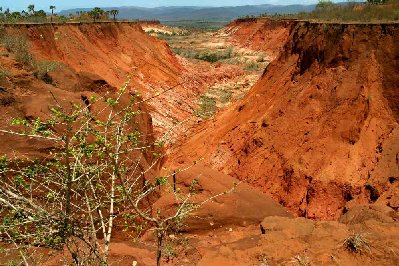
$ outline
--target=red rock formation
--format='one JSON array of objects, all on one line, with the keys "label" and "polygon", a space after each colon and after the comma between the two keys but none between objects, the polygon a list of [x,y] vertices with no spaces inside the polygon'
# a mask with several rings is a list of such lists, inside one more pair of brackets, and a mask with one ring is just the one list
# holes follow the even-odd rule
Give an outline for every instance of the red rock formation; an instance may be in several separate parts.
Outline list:
[{"label": "red rock formation", "polygon": [[234,41],[240,46],[245,48],[249,48],[253,50],[263,51],[267,53],[270,59],[274,59],[281,53],[289,35],[290,22],[281,20],[259,19],[241,19],[243,20],[238,20],[231,23],[224,28],[224,31],[231,34]]},{"label": "red rock formation", "polygon": [[289,37],[282,54],[268,66],[260,80],[242,101],[222,112],[214,119],[199,127],[178,152],[180,162],[204,156],[208,165],[238,178],[269,194],[297,215],[317,219],[336,219],[341,215],[347,202],[353,200],[365,203],[379,201],[389,202],[382,195],[397,186],[397,182],[388,182],[389,177],[393,180],[399,175],[398,153],[399,149],[398,100],[399,63],[398,56],[399,27],[395,25],[355,25],[323,24],[303,22],[288,22]]}]

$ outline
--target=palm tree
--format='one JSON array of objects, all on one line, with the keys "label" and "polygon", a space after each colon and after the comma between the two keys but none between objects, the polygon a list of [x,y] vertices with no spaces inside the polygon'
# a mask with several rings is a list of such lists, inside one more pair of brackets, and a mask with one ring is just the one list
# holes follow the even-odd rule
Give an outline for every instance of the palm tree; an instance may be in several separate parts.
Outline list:
[{"label": "palm tree", "polygon": [[32,4],[28,6],[28,12],[31,13],[32,16],[35,12],[35,6]]},{"label": "palm tree", "polygon": [[54,11],[56,8],[56,6],[52,5],[50,5],[49,9],[50,9],[52,14],[51,17],[51,22],[53,22],[53,19]]},{"label": "palm tree", "polygon": [[111,10],[110,12],[112,16],[113,14],[113,20],[116,21],[116,17],[119,13],[119,10]]},{"label": "palm tree", "polygon": [[96,22],[97,19],[102,18],[100,17],[104,14],[104,10],[100,9],[102,8],[96,7],[94,9],[88,12],[89,16],[92,17],[94,22]]}]

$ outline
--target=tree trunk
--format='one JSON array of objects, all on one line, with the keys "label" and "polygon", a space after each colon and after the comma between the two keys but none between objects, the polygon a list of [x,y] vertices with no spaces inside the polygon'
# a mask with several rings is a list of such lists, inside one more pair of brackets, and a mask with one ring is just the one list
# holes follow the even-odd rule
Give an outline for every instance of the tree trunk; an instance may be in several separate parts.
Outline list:
[{"label": "tree trunk", "polygon": [[111,236],[113,227],[114,211],[115,190],[115,182],[116,176],[114,175],[112,175],[111,186],[111,197],[109,211],[108,231],[106,234],[105,241],[104,246],[105,244],[104,259],[105,264],[108,260],[109,253],[111,240]]},{"label": "tree trunk", "polygon": [[173,189],[175,193],[176,191],[176,171],[174,171],[173,176]]},{"label": "tree trunk", "polygon": [[157,266],[161,266],[162,252],[163,233],[162,232],[158,230],[157,233]]},{"label": "tree trunk", "polygon": [[71,212],[71,201],[72,179],[72,172],[70,163],[70,150],[69,152],[70,144],[70,133],[72,129],[70,125],[68,125],[67,134],[65,144],[66,175],[65,199],[65,214],[61,236],[63,239],[65,242],[66,232],[68,228],[68,225]]}]

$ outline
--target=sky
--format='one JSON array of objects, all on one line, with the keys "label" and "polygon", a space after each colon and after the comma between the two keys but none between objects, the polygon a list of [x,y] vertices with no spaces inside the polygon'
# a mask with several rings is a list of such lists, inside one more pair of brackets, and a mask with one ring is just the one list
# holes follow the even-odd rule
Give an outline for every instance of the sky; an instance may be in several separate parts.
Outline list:
[{"label": "sky", "polygon": [[316,3],[318,0],[305,0],[301,1],[295,0],[246,0],[248,1],[240,0],[226,0],[222,1],[218,0],[85,0],[12,0],[0,0],[0,5],[4,8],[9,8],[14,11],[20,11],[27,8],[27,5],[34,4],[36,10],[43,9],[47,11],[50,5],[55,5],[58,11],[71,8],[96,7],[94,6],[103,7],[135,6],[147,7],[170,6],[230,6],[247,5],[270,4],[277,4],[281,5],[290,4],[309,4]]}]

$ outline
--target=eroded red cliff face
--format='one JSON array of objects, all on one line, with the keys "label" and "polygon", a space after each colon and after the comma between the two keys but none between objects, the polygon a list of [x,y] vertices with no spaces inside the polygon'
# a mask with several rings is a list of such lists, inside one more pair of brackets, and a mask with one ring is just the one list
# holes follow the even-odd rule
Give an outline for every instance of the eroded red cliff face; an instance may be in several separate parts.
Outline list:
[{"label": "eroded red cliff face", "polygon": [[[94,95],[98,98],[108,93],[113,94],[127,81],[130,75],[131,81],[127,89],[136,94],[140,90],[139,83],[157,75],[157,71],[162,73],[159,77],[165,84],[177,81],[180,68],[174,56],[170,51],[166,44],[144,33],[141,29],[140,25],[132,23],[98,23],[96,24],[34,25],[6,25],[3,34],[17,38],[27,38],[30,52],[38,63],[44,60],[57,62],[58,66],[55,70],[49,71],[46,80],[37,76],[30,66],[18,62],[14,53],[0,47],[0,61],[1,69],[4,73],[0,78],[0,119],[1,129],[10,129],[10,121],[14,118],[20,117],[29,119],[44,118],[48,116],[50,108],[56,104],[54,98],[66,105],[73,103],[86,103],[81,99],[88,99]],[[1,133],[0,138],[0,153],[11,158],[39,157],[46,156],[53,143]],[[152,119],[149,113],[149,106],[144,103],[135,105],[137,109],[141,111],[141,115],[137,116],[135,122],[137,127],[143,135],[143,141],[151,143],[155,140]],[[151,59],[153,65],[145,63]],[[152,148],[147,153],[151,154]]]},{"label": "eroded red cliff face", "polygon": [[[182,65],[165,42],[144,32],[139,23],[97,23],[29,25],[13,25],[7,26],[7,31],[11,34],[25,35],[29,40],[32,52],[38,59],[61,62],[78,73],[93,73],[112,86],[119,88],[127,81],[131,81],[129,88],[133,91],[139,91],[145,100],[159,94],[154,100],[147,102],[154,124],[157,136],[169,130],[175,120],[180,120],[192,114],[192,107],[187,104],[182,104],[182,100],[195,98],[195,93],[183,86],[184,81],[182,76],[186,71]],[[60,83],[70,84],[71,75],[58,75],[60,79],[64,76]],[[169,92],[162,94],[163,91]]]},{"label": "eroded red cliff face", "polygon": [[269,58],[273,61],[283,50],[283,48],[289,37],[290,21],[263,19],[240,19],[231,23],[223,29],[227,33],[231,34],[233,39],[239,46],[257,51],[262,51],[266,52]]},{"label": "eroded red cliff face", "polygon": [[133,77],[132,81],[137,87],[140,83],[161,84],[172,84],[177,80],[182,69],[166,43],[145,33],[139,23],[82,23],[81,24],[41,25],[11,25],[8,31],[26,35],[32,43],[32,52],[39,57],[49,60],[61,61],[78,71],[84,71],[99,75],[112,85],[118,87],[127,81],[129,75]]},{"label": "eroded red cliff face", "polygon": [[298,215],[316,219],[336,219],[344,212],[346,204],[355,203],[383,202],[389,205],[398,201],[393,191],[397,190],[399,171],[398,155],[399,151],[398,100],[399,62],[399,25],[347,25],[300,22],[287,22],[288,39],[280,56],[270,64],[259,81],[243,100],[198,128],[177,153],[180,157],[175,161],[180,163],[204,156],[209,165],[237,177],[271,195]]}]

